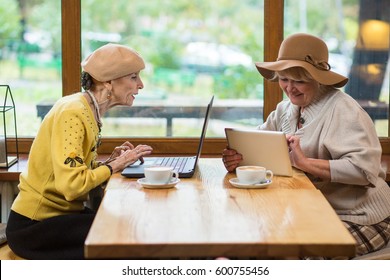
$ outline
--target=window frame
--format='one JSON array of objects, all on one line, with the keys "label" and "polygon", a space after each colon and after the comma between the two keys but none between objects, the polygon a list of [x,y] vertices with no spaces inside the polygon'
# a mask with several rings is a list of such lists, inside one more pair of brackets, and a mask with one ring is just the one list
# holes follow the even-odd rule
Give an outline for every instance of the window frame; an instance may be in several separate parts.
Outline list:
[{"label": "window frame", "polygon": [[[62,96],[71,94],[80,90],[80,77],[81,71],[80,67],[81,55],[81,0],[61,0],[62,36]],[[279,47],[283,39],[284,23],[283,19],[284,13],[284,0],[264,0],[264,61],[271,61],[276,59]],[[197,148],[199,138],[149,138],[135,138],[129,140],[134,144],[145,144],[153,146],[155,155],[177,154],[180,155],[192,154]],[[264,80],[264,102],[263,119],[266,119],[269,114],[275,109],[277,104],[282,100],[283,96],[282,92],[277,83],[274,83]],[[206,138],[203,148],[202,156],[220,156],[222,151],[226,146],[226,139],[222,138]],[[121,137],[104,137],[103,143],[98,152],[103,154],[107,153],[111,153],[114,147],[121,144],[128,139]],[[18,140],[19,146],[20,153],[28,153],[32,144],[33,138],[24,138]],[[379,137],[383,149],[382,154],[390,154],[390,137]]]}]

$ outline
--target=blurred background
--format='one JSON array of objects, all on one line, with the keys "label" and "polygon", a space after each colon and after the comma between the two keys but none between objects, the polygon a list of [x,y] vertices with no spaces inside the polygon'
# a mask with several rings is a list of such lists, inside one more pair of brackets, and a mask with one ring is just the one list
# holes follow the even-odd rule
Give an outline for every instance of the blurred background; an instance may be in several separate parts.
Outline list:
[{"label": "blurred background", "polygon": [[[264,4],[262,0],[214,0],[154,0],[142,1],[112,0],[82,0],[82,50],[83,58],[97,48],[109,42],[125,44],[135,48],[145,59],[147,66],[141,73],[145,86],[136,99],[134,107],[116,110],[104,117],[103,136],[161,137],[188,137],[199,136],[205,108],[211,96],[215,96],[214,108],[208,131],[208,137],[224,137],[224,126],[253,127],[263,122],[263,80],[254,66],[254,62],[263,60]],[[330,51],[330,64],[333,70],[350,78],[350,82],[344,90],[360,102],[375,122],[379,136],[388,136],[389,76],[389,44],[390,0],[285,0],[284,23],[285,36],[298,32],[306,32],[322,37],[326,42]],[[18,123],[18,134],[22,137],[34,137],[42,119],[52,104],[63,95],[70,94],[62,92],[61,29],[61,0],[1,0],[0,5],[0,83],[9,85],[15,100]]]}]

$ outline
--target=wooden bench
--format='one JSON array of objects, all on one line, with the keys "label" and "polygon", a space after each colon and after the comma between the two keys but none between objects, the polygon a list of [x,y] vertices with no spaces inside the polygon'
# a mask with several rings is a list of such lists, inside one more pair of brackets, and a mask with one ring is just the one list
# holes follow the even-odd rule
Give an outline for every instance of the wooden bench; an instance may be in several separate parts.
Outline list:
[{"label": "wooden bench", "polygon": [[[166,120],[166,136],[171,137],[173,134],[173,119],[188,118],[198,119],[204,117],[206,106],[204,105],[183,104],[171,105],[166,100],[157,102],[151,101],[140,101],[131,107],[123,106],[119,106],[108,111],[104,116],[108,118],[141,118],[164,119]],[[214,119],[234,121],[242,119],[262,119],[263,111],[263,104],[259,101],[246,101],[239,104],[229,101],[224,102],[220,100],[219,104],[214,104],[209,118]],[[36,105],[37,115],[42,120],[52,107],[54,102],[41,102]]]}]

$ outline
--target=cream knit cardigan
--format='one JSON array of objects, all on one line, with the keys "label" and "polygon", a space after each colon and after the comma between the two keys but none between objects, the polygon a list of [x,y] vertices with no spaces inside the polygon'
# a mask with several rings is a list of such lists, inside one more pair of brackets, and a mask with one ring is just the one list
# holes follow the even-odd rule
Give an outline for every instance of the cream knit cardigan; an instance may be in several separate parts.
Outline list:
[{"label": "cream knit cardigan", "polygon": [[306,107],[302,115],[305,121],[301,129],[296,128],[300,108],[286,99],[278,104],[276,110],[271,113],[264,124],[260,125],[257,129],[282,131],[287,134],[294,134],[300,138],[301,147],[306,157],[330,160],[331,182],[326,182],[307,174],[313,183],[324,195],[342,220],[349,221],[362,225],[375,224],[390,216],[390,188],[385,181],[385,173],[381,166],[381,146],[373,123],[370,117],[352,97],[339,90],[326,93],[318,93],[311,104]]}]

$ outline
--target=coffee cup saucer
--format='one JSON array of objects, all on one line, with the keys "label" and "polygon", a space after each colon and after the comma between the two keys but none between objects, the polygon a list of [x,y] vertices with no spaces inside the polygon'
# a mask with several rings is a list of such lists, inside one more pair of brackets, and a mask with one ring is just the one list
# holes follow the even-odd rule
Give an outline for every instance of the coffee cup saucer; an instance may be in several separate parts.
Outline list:
[{"label": "coffee cup saucer", "polygon": [[146,178],[142,178],[137,180],[137,182],[141,184],[144,188],[155,189],[165,189],[174,187],[176,184],[180,182],[180,179],[176,178],[174,178],[171,180],[166,184],[162,184],[150,183],[146,181]]},{"label": "coffee cup saucer", "polygon": [[239,178],[232,178],[228,181],[235,187],[240,188],[265,188],[272,183],[272,180],[267,180],[260,183],[252,184],[248,184],[240,183],[238,179]]}]

